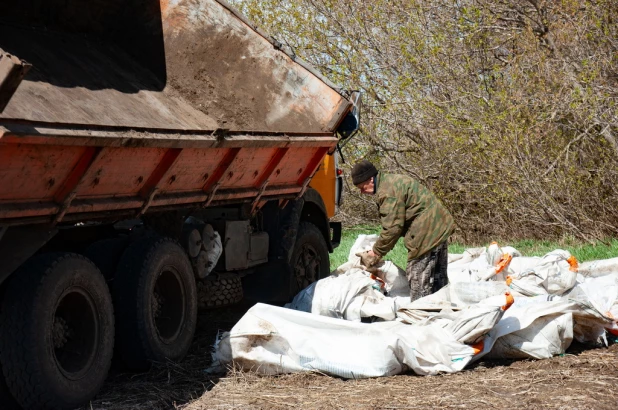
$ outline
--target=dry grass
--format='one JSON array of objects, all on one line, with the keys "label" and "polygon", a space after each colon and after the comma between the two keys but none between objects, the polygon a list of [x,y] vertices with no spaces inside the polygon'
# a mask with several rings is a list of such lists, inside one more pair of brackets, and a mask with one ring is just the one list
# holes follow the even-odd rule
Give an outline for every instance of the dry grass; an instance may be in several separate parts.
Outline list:
[{"label": "dry grass", "polygon": [[618,391],[614,388],[618,383],[618,345],[589,350],[574,345],[566,356],[546,360],[526,361],[483,362],[470,369],[455,374],[425,377],[410,374],[374,379],[349,380],[309,373],[268,377],[232,369],[226,375],[210,376],[203,371],[210,363],[211,347],[218,329],[229,329],[249,306],[245,305],[232,309],[213,311],[201,316],[197,337],[189,356],[180,364],[157,365],[148,373],[140,375],[115,374],[88,410],[118,410],[122,409],[149,410],[177,409],[188,410],[223,409],[391,409],[444,408],[507,409],[614,409],[618,404]]},{"label": "dry grass", "polygon": [[246,303],[242,303],[231,308],[200,312],[196,333],[192,347],[187,357],[180,364],[170,363],[156,363],[149,372],[141,374],[132,374],[123,371],[118,363],[114,363],[112,372],[102,391],[84,410],[124,410],[128,409],[141,410],[152,410],[175,409],[202,396],[204,392],[214,387],[219,380],[219,375],[206,374],[204,370],[210,366],[212,346],[219,330],[230,330],[238,320],[251,305]]},{"label": "dry grass", "polygon": [[615,364],[618,351],[618,346],[614,345],[608,349],[597,349],[541,361],[494,362],[482,363],[474,368],[460,373],[430,377],[403,375],[378,379],[344,380],[316,374],[295,374],[276,377],[263,377],[255,374],[232,371],[226,378],[222,378],[215,388],[184,408],[188,410],[221,409],[288,409],[292,408],[313,409],[413,409],[436,408],[479,408],[614,409],[618,403],[618,393],[614,387],[618,381]]}]

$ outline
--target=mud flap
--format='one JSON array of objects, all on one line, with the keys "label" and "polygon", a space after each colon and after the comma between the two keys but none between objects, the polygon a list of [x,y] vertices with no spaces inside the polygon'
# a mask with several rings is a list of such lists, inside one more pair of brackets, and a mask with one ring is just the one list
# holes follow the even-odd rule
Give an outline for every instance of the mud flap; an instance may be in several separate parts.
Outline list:
[{"label": "mud flap", "polygon": [[330,222],[329,225],[332,232],[331,243],[333,248],[336,248],[340,245],[342,233],[342,226],[341,222]]}]

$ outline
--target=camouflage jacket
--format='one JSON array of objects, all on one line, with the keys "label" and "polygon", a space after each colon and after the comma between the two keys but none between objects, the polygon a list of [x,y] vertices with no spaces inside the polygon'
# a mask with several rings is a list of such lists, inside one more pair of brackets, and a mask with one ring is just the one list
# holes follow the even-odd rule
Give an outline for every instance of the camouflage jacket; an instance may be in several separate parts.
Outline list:
[{"label": "camouflage jacket", "polygon": [[399,238],[403,236],[405,245],[408,250],[408,261],[421,256],[448,238],[454,229],[454,222],[450,213],[432,192],[413,178],[404,175],[388,174],[380,172],[376,179],[379,211],[382,227],[380,236],[373,249],[376,254],[384,256],[394,247]]}]

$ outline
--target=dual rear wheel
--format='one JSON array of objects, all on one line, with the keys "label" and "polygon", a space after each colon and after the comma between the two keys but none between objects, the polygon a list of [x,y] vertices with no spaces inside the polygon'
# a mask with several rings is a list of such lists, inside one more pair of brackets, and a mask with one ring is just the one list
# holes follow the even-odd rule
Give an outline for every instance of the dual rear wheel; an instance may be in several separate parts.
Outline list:
[{"label": "dual rear wheel", "polygon": [[0,314],[0,361],[6,385],[0,384],[1,409],[20,406],[26,409],[71,409],[87,403],[102,387],[110,367],[117,335],[116,352],[131,369],[146,369],[152,361],[179,360],[186,355],[194,334],[197,312],[196,288],[190,263],[183,249],[174,240],[155,237],[141,240],[129,246],[122,255],[110,291],[104,277],[95,264],[83,256],[69,253],[44,254],[32,258],[13,274],[6,287]]},{"label": "dual rear wheel", "polygon": [[152,361],[163,362],[167,360],[177,361],[183,358],[189,350],[195,331],[197,320],[197,289],[190,261],[182,247],[172,239],[157,237],[150,237],[134,243],[127,248],[120,260],[114,282],[114,302],[117,311],[123,313],[117,315],[118,354],[131,369],[140,370],[146,369]]},{"label": "dual rear wheel", "polygon": [[[97,261],[97,265],[84,256],[71,253],[51,253],[33,257],[11,276],[6,286],[0,310],[0,363],[6,385],[0,380],[0,398],[2,409],[21,408],[27,409],[71,409],[87,403],[101,388],[109,371],[114,351],[130,369],[144,370],[154,361],[181,360],[189,350],[196,329],[198,296],[193,271],[185,250],[173,239],[151,236],[130,244],[111,240],[89,249],[91,258]],[[328,274],[328,251],[323,236],[314,225],[305,222],[300,225],[296,244],[290,263],[295,276],[293,282],[297,291]]]}]

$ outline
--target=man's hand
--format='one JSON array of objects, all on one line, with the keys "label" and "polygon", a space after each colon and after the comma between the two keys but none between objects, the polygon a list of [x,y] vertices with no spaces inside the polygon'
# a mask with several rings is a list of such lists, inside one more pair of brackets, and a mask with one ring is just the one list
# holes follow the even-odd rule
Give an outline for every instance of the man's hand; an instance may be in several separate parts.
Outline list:
[{"label": "man's hand", "polygon": [[362,252],[356,253],[356,256],[360,257],[361,261],[361,264],[367,268],[370,268],[377,264],[381,259],[381,257],[373,252],[373,250],[369,250]]}]

